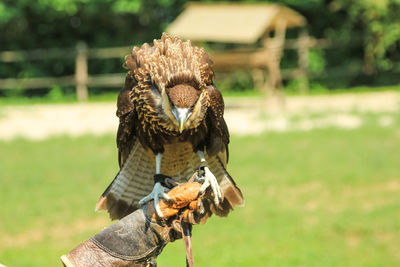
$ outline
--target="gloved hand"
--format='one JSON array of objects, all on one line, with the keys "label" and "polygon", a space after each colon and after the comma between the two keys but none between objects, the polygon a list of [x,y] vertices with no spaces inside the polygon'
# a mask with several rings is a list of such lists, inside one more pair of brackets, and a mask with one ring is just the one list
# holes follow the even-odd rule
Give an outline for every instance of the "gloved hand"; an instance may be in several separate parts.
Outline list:
[{"label": "gloved hand", "polygon": [[174,202],[160,201],[160,207],[166,219],[165,221],[157,216],[152,202],[147,203],[147,205],[125,217],[119,221],[105,229],[77,247],[68,254],[61,257],[64,266],[71,267],[96,267],[127,266],[131,267],[148,266],[156,266],[156,258],[161,252],[167,243],[182,238],[182,222],[186,222],[190,224],[204,223],[211,214],[209,200],[213,198],[209,196],[210,192],[206,191],[203,195],[199,196],[199,191],[201,184],[194,182],[189,182],[177,186],[167,193]]}]

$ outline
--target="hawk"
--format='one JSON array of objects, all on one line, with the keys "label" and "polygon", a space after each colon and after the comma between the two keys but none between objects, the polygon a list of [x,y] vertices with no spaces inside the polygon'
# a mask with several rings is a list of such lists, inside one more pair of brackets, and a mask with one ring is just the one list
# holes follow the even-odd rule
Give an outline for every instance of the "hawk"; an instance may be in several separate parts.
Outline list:
[{"label": "hawk", "polygon": [[124,65],[128,70],[124,87],[118,97],[116,114],[119,118],[117,137],[118,156],[120,171],[99,199],[96,206],[97,210],[107,209],[112,219],[119,219],[131,213],[153,198],[158,216],[163,217],[158,205],[159,198],[169,198],[165,193],[168,189],[164,187],[166,178],[170,177],[179,182],[186,182],[201,165],[203,167],[204,179],[201,191],[211,187],[214,196],[215,214],[225,216],[234,206],[243,204],[242,193],[226,170],[228,155],[229,132],[223,117],[224,105],[222,95],[213,83],[214,73],[211,67],[212,61],[202,48],[192,46],[190,41],[183,41],[176,37],[172,37],[164,33],[160,40],[154,40],[153,47],[146,43],[140,47],[134,47],[132,53],[126,56]]}]

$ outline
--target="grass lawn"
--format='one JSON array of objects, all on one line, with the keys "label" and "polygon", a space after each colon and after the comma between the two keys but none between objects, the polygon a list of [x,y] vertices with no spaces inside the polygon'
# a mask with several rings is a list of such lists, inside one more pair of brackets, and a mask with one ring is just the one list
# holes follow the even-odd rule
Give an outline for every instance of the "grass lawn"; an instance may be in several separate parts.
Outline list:
[{"label": "grass lawn", "polygon": [[[315,130],[307,132],[270,133],[259,136],[237,137],[231,138],[229,170],[243,191],[246,201],[246,207],[237,209],[227,218],[212,217],[205,225],[195,227],[193,241],[196,266],[400,266],[400,121],[394,125],[384,128],[369,124],[358,129],[349,131],[336,129]],[[60,266],[59,257],[109,224],[107,213],[94,213],[94,207],[98,197],[110,182],[117,170],[117,160],[114,136],[98,137],[86,136],[78,138],[58,137],[39,142],[20,140],[0,142],[0,263],[11,267],[24,266]],[[159,259],[159,266],[185,266],[183,241],[177,241],[168,245]]]}]

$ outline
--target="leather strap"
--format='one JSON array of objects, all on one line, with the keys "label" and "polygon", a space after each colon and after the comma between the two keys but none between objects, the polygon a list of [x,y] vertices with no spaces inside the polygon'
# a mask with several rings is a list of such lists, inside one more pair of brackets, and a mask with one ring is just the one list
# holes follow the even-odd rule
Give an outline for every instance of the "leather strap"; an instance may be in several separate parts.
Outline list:
[{"label": "leather strap", "polygon": [[154,184],[156,184],[158,182],[163,186],[168,188],[171,189],[174,187],[166,180],[172,179],[172,178],[166,175],[162,174],[155,174],[154,177]]}]

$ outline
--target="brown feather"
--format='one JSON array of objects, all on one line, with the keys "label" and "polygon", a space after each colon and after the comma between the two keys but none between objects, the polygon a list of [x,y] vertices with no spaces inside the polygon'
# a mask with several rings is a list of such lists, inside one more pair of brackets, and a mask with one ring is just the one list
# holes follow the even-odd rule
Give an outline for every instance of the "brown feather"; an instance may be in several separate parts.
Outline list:
[{"label": "brown feather", "polygon": [[200,90],[197,90],[193,87],[189,85],[185,84],[178,84],[171,88],[166,88],[166,92],[170,98],[171,102],[176,106],[182,108],[189,108],[193,106],[196,102],[200,96],[201,92]]},{"label": "brown feather", "polygon": [[209,136],[206,145],[207,151],[210,155],[214,155],[221,151],[225,151],[226,155],[226,164],[229,157],[228,147],[229,141],[229,133],[228,128],[225,121],[223,117],[224,113],[224,102],[221,94],[217,88],[213,84],[207,87],[208,94],[210,101],[210,107],[207,116],[208,116],[207,120],[210,126]]}]

